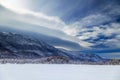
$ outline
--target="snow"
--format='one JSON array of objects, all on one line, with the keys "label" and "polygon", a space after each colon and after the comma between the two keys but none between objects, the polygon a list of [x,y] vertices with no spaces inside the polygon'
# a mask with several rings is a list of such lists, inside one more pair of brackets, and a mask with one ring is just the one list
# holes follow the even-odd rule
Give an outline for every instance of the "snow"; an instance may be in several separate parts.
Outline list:
[{"label": "snow", "polygon": [[0,80],[120,80],[120,67],[119,65],[115,66],[105,65],[107,66],[103,65],[64,65],[66,64],[62,65],[48,64],[20,64],[22,65],[14,64],[6,64],[2,65],[1,63],[0,68]]}]

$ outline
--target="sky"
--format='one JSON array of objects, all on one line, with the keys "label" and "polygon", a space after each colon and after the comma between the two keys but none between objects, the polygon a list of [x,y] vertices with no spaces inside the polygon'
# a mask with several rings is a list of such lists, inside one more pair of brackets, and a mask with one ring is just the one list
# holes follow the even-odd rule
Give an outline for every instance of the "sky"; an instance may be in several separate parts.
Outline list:
[{"label": "sky", "polygon": [[[71,49],[69,46],[69,48],[64,46],[56,46],[63,48],[63,47],[72,50],[74,50],[76,46],[77,51],[78,50],[85,49],[89,52],[102,54],[106,53],[109,55],[111,55],[120,56],[120,7],[120,1],[118,0],[69,0],[0,0],[0,4],[2,7],[0,7],[0,25],[13,27],[19,29],[33,31],[39,33],[45,34],[45,35],[58,38],[67,41],[74,43],[74,44],[71,44]],[[78,46],[80,47],[73,45],[75,44],[80,45]],[[3,9],[3,7],[6,8],[7,9]],[[63,43],[58,42],[61,44]],[[23,26],[25,27],[20,27]]]}]

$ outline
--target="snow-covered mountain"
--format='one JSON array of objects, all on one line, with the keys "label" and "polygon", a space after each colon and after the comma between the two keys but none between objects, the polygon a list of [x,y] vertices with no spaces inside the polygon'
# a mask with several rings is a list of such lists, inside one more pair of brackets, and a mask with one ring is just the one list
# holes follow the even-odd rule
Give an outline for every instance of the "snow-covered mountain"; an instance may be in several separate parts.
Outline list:
[{"label": "snow-covered mountain", "polygon": [[3,59],[43,59],[43,58],[52,60],[52,59],[56,60],[60,59],[68,61],[76,61],[95,62],[99,62],[104,61],[104,59],[97,55],[93,54],[83,54],[74,52],[74,51],[72,52],[59,49],[56,48],[52,46],[41,40],[36,39],[28,36],[24,36],[19,34],[8,32],[0,32],[0,58]]},{"label": "snow-covered mountain", "polygon": [[91,53],[84,53],[80,51],[69,51],[62,49],[61,48],[62,51],[70,54],[76,57],[77,60],[84,61],[89,61],[96,62],[103,61],[106,60],[101,57],[95,54]]},{"label": "snow-covered mountain", "polygon": [[8,54],[13,55],[13,57],[17,56],[18,57],[23,58],[27,57],[25,58],[34,58],[38,57],[36,58],[51,56],[64,56],[68,57],[67,54],[64,53],[63,55],[63,52],[51,46],[40,40],[34,39],[31,38],[27,36],[23,36],[18,34],[13,33],[1,32],[0,35],[0,49],[2,54],[2,52],[6,53],[10,53]]}]

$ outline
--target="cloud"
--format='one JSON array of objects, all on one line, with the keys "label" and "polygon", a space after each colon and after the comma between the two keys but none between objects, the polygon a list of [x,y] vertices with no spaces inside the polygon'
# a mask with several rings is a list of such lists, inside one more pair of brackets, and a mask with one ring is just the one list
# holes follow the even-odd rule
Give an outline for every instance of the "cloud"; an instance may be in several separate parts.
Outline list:
[{"label": "cloud", "polygon": [[[101,8],[100,6],[100,9],[95,11],[90,14],[89,14],[86,16],[82,18],[81,18],[77,21],[70,24],[69,23],[69,28],[66,28],[68,29],[64,31],[65,33],[73,36],[77,36],[80,35],[81,32],[85,32],[89,28],[89,31],[92,31],[90,28],[95,27],[93,28],[99,29],[99,26],[103,26],[102,25],[111,23],[115,21],[120,18],[120,7],[119,3],[116,3],[116,1],[110,1],[109,3],[109,0],[107,4],[102,6]],[[90,36],[88,36],[87,35],[89,35],[89,33],[85,33],[84,35],[86,35],[84,38],[83,36],[79,38],[81,39],[85,39]],[[94,37],[97,33],[92,32],[94,33],[90,34],[92,36],[93,35]],[[106,27],[108,26],[110,25],[106,25]],[[107,31],[106,34],[108,35]],[[100,28],[99,32],[101,30]],[[109,31],[108,31],[109,33],[111,32]]]},{"label": "cloud", "polygon": [[[116,44],[117,42],[116,38],[114,41],[112,38],[110,42],[110,40],[102,40],[101,41],[102,37],[99,42],[93,40],[97,39],[102,35],[106,37],[112,36],[114,34],[118,35],[120,31],[119,30],[119,23],[113,23],[104,25],[106,24],[104,23],[109,23],[114,20],[113,19],[113,18],[108,15],[100,13],[97,13],[91,14],[83,18],[78,21],[75,22],[68,25],[58,17],[56,16],[49,16],[40,12],[37,12],[31,11],[27,9],[21,9],[15,10],[17,9],[10,8],[10,10],[11,10],[17,13],[14,13],[9,11],[9,8],[9,6],[3,5],[8,8],[8,9],[7,11],[2,11],[1,11],[0,15],[2,15],[0,20],[1,24],[8,26],[10,26],[21,29],[26,30],[28,30],[45,34],[50,35],[48,36],[58,37],[64,40],[66,40],[77,43],[82,46],[86,48],[88,48],[92,46],[97,46],[95,45],[103,44],[107,45],[111,42],[113,43]],[[111,14],[117,10],[109,12],[109,14]],[[114,44],[110,44],[112,45]]]},{"label": "cloud", "polygon": [[40,13],[38,13],[30,11],[24,11],[24,14],[23,12],[21,13],[17,12],[19,13],[16,13],[5,8],[1,6],[0,5],[1,10],[0,17],[0,25],[2,26],[6,26],[22,30],[25,30],[39,33],[44,34],[46,35],[55,37],[60,38],[63,40],[69,41],[75,43],[79,44],[80,46],[85,47],[87,48],[88,46],[86,45],[91,45],[91,44],[80,40],[76,37],[69,35],[65,34],[63,29],[68,25],[64,24],[64,22],[58,18],[53,16],[48,16],[44,14]]},{"label": "cloud", "polygon": [[73,24],[74,25],[87,26],[85,27],[89,26],[92,26],[102,24],[102,23],[111,21],[112,19],[108,16],[97,13],[98,14],[93,14],[88,16]]},{"label": "cloud", "polygon": [[116,4],[112,5],[114,4],[110,4],[108,5],[104,8],[103,9],[104,13],[107,15],[111,16],[112,17],[120,15],[120,5],[118,4]]},{"label": "cloud", "polygon": [[113,48],[114,45],[114,48],[120,48],[120,44],[118,44],[120,40],[118,37],[115,37],[120,35],[120,24],[119,22],[115,22],[111,21],[114,20],[110,17],[105,15],[99,14],[93,14],[95,15],[91,15],[84,18],[79,21],[78,21],[74,23],[70,24],[68,28],[66,27],[64,30],[65,33],[69,35],[75,36],[75,37],[79,38],[79,40],[89,43],[91,44],[86,46],[88,46],[94,48]]},{"label": "cloud", "polygon": [[69,35],[70,35],[74,36],[78,38],[82,41],[84,41],[92,44],[88,46],[90,47],[91,45],[92,49],[94,46],[94,48],[99,46],[99,48],[103,46],[107,48],[109,48],[115,46],[120,48],[118,43],[119,39],[114,37],[120,35],[120,26],[119,22],[116,22],[117,19],[119,19],[120,11],[119,12],[120,6],[118,4],[114,3],[115,4],[109,3],[111,4],[107,4],[103,9],[99,9],[102,11],[98,12],[95,12],[73,23],[69,24],[69,28],[65,28],[64,32]]},{"label": "cloud", "polygon": [[[66,29],[66,27],[64,31],[67,35],[68,34],[74,36],[80,35],[79,34],[82,30],[83,32],[86,31],[87,28],[92,28],[92,26],[96,26],[99,25],[112,21],[112,20],[113,19],[108,16],[101,14],[94,14],[90,15],[81,19],[81,20],[75,22],[71,24],[69,24],[69,28]],[[99,29],[97,27],[94,29]],[[87,35],[88,35],[88,33],[84,33]],[[71,31],[72,30],[74,31]],[[94,35],[94,34],[93,33],[93,35]]]},{"label": "cloud", "polygon": [[61,30],[64,30],[62,31],[69,35],[74,36],[76,36],[78,34],[79,30],[79,29],[74,28],[76,27],[71,27],[67,26],[65,27]]},{"label": "cloud", "polygon": [[20,8],[12,6],[13,5],[9,3],[12,3],[7,1],[7,0],[3,1],[5,0],[1,1],[1,3],[0,4],[6,8],[14,12],[17,12],[15,13],[22,15],[20,16],[14,16],[18,18],[16,19],[24,22],[33,24],[42,26],[54,29],[60,29],[60,28],[65,26],[65,23],[60,19],[56,16],[49,16],[44,14],[40,12],[37,12],[31,11],[25,8]]},{"label": "cloud", "polygon": [[7,8],[16,12],[20,11],[19,12],[21,11],[22,13],[26,7],[25,4],[26,6],[26,0],[0,0],[0,5],[1,5]]},{"label": "cloud", "polygon": [[[57,17],[52,16],[48,16],[42,13],[33,12],[31,11],[26,11],[28,12],[24,12],[24,13],[20,15],[23,17],[19,17],[19,20],[23,22],[26,22],[27,23],[36,25],[46,27],[52,29],[61,30],[65,25],[66,24]],[[17,20],[18,20],[18,19],[17,18]]]},{"label": "cloud", "polygon": [[107,47],[106,48],[116,48],[120,48],[120,44],[119,43],[120,39],[119,35],[120,37],[120,24],[118,23],[112,23],[105,25],[95,26],[91,28],[85,28],[83,32],[79,32],[82,33],[77,37],[80,39],[84,41],[86,41],[93,44],[95,49],[95,46],[97,49],[97,45],[98,46],[102,48],[104,48],[106,47],[102,47],[102,45]]}]

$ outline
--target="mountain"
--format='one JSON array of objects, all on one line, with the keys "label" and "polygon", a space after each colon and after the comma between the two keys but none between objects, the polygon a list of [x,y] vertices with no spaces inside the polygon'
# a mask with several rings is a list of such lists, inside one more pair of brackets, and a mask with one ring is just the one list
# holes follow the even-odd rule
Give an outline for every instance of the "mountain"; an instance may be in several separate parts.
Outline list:
[{"label": "mountain", "polygon": [[11,56],[12,54],[14,58],[16,56],[20,58],[26,58],[24,57],[30,58],[34,58],[38,57],[38,58],[42,57],[53,56],[63,56],[63,55],[67,57],[67,54],[64,53],[64,54],[59,50],[51,46],[40,40],[34,39],[29,38],[31,37],[25,36],[21,36],[23,35],[13,33],[1,32],[0,35],[0,48],[1,52],[5,52],[7,51]]},{"label": "mountain", "polygon": [[52,46],[41,40],[36,39],[28,36],[24,36],[19,34],[8,32],[0,32],[0,59],[10,59],[8,60],[13,59],[29,59],[31,60],[38,59],[46,61],[47,59],[47,61],[51,61],[53,60],[58,62],[62,60],[62,62],[66,62],[65,63],[69,61],[69,62],[73,63],[78,62],[100,62],[104,61],[104,59],[97,55],[93,54],[89,54],[77,53],[74,51],[72,52],[65,50],[58,49]]},{"label": "mountain", "polygon": [[77,57],[75,58],[82,61],[87,61],[96,62],[103,61],[106,60],[101,57],[95,54],[91,53],[84,53],[80,51],[69,51],[62,49],[61,48],[62,51],[70,54]]}]

